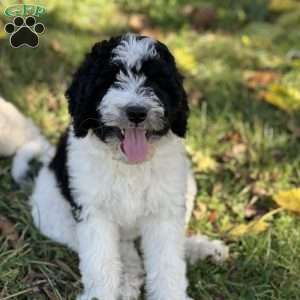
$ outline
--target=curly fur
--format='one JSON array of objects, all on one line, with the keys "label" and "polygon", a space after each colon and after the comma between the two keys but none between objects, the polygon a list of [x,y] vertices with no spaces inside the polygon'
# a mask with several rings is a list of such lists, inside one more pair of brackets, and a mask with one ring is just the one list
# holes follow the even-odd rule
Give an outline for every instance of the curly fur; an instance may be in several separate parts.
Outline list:
[{"label": "curly fur", "polygon": [[[38,177],[31,201],[34,221],[43,234],[59,242],[67,245],[78,252],[84,292],[77,299],[90,300],[94,297],[102,300],[131,299],[138,299],[143,281],[144,267],[146,275],[146,289],[149,300],[188,300],[186,292],[187,282],[186,278],[185,247],[191,244],[193,259],[202,256],[217,254],[209,241],[189,240],[184,237],[185,222],[189,220],[196,191],[194,182],[186,156],[183,141],[187,128],[188,106],[181,76],[178,71],[173,57],[165,45],[149,38],[130,34],[97,43],[92,49],[74,75],[73,80],[66,93],[68,100],[72,122],[59,144],[56,154],[50,164],[44,166]],[[144,161],[134,164],[130,163],[122,146],[127,130],[143,130],[149,146],[149,154]],[[126,112],[132,105],[144,108],[147,114],[140,124],[133,124]],[[135,245],[135,241],[140,237],[144,265]],[[195,243],[209,250],[192,248]],[[222,244],[218,244],[218,251],[227,251]]]},{"label": "curly fur", "polygon": [[17,183],[21,182],[25,178],[29,168],[29,163],[34,157],[45,163],[49,160],[54,151],[52,147],[41,134],[39,130],[30,119],[23,116],[15,106],[0,97],[0,156],[6,157],[15,155],[13,160],[12,171],[12,176]]}]

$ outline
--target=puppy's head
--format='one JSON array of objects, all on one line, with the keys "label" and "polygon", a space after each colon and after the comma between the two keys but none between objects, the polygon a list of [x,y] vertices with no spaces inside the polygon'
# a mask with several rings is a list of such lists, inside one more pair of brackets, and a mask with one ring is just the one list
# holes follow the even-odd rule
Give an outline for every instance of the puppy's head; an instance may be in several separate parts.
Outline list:
[{"label": "puppy's head", "polygon": [[85,137],[90,130],[101,140],[119,151],[124,160],[130,163],[141,163],[149,158],[151,146],[170,131],[180,137],[184,137],[186,131],[188,111],[186,96],[182,83],[182,77],[178,71],[173,57],[165,45],[148,37],[127,34],[123,36],[110,39],[95,44],[76,73],[71,84],[66,93],[69,103],[69,110],[73,120],[74,133],[78,137]]}]

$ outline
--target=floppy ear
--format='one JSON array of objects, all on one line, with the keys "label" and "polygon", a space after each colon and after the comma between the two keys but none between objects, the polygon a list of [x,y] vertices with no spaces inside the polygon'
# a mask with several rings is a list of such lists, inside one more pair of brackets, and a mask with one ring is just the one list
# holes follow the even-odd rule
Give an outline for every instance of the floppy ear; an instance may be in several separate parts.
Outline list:
[{"label": "floppy ear", "polygon": [[105,40],[94,45],[90,53],[87,54],[84,60],[79,68],[73,76],[73,79],[65,94],[68,101],[69,110],[73,123],[75,136],[80,137],[85,137],[89,129],[98,128],[101,126],[101,122],[99,114],[97,112],[98,106],[101,100],[114,80],[118,71],[117,66],[111,63],[111,51],[118,43],[118,39],[116,38],[107,41]]},{"label": "floppy ear", "polygon": [[174,133],[180,137],[185,137],[185,136],[187,129],[187,122],[189,114],[189,109],[187,101],[187,97],[185,91],[183,87],[183,81],[182,79],[178,79],[178,89],[177,94],[178,92],[178,98],[180,99],[176,112],[172,121],[171,122],[171,129]]},{"label": "floppy ear", "polygon": [[164,73],[166,73],[168,78],[168,83],[163,85],[168,85],[168,92],[172,98],[172,105],[175,107],[172,111],[172,115],[169,117],[170,121],[170,127],[173,133],[180,137],[184,137],[186,133],[187,129],[187,122],[189,114],[189,110],[186,93],[183,84],[183,77],[177,69],[175,60],[173,56],[165,45],[159,42],[158,41],[156,47],[158,54],[159,52],[160,60],[161,61],[165,62],[160,64],[164,69]]}]

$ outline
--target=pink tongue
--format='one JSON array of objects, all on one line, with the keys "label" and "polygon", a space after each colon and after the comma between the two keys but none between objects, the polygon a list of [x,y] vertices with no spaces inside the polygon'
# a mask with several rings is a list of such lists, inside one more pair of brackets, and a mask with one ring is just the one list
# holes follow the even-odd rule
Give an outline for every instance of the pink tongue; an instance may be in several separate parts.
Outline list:
[{"label": "pink tongue", "polygon": [[130,163],[138,163],[142,162],[146,160],[149,146],[146,138],[146,134],[145,130],[136,128],[129,128],[125,130],[125,131],[123,143],[123,150],[127,158]]}]

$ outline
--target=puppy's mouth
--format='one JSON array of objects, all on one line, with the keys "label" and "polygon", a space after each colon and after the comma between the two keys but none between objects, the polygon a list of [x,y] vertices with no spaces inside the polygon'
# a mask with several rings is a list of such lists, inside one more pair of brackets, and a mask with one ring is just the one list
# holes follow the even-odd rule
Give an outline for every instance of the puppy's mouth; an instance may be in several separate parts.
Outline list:
[{"label": "puppy's mouth", "polygon": [[149,132],[142,128],[136,127],[129,127],[121,130],[121,144],[120,146],[122,151],[125,155],[129,163],[133,164],[137,164],[146,161],[150,150],[150,146],[148,138],[149,138]]}]

